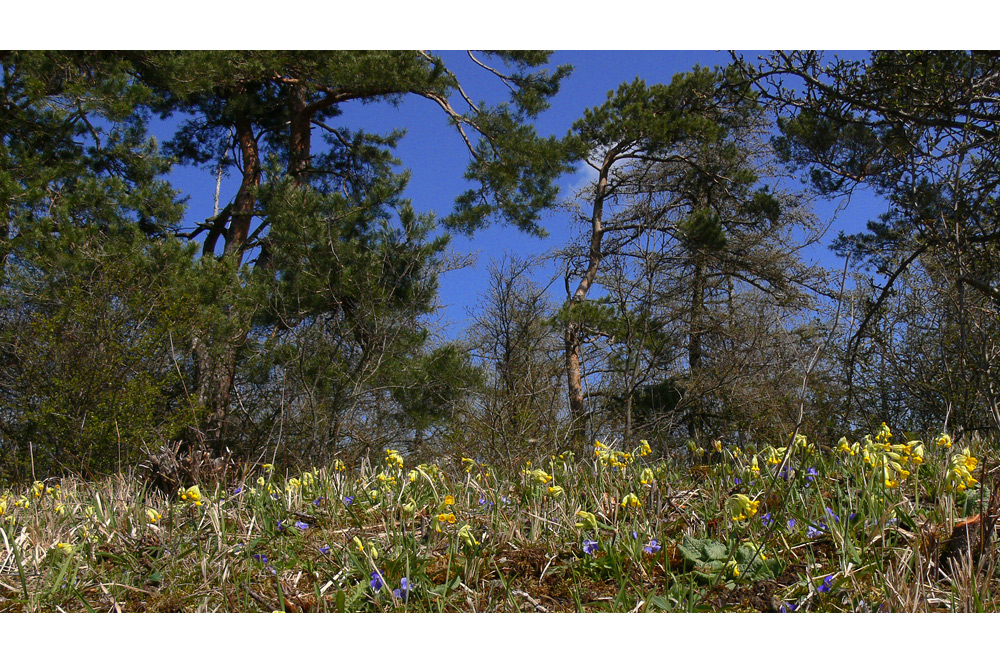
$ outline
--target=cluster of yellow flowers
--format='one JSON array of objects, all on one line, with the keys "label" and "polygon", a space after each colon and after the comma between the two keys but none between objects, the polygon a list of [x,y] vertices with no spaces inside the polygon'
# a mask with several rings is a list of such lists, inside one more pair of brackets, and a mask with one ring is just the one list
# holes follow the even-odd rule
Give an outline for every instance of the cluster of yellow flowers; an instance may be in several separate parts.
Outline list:
[{"label": "cluster of yellow flowers", "polygon": [[490,476],[486,463],[477,463],[473,458],[463,457],[461,459],[466,474],[471,474],[474,469],[478,466],[480,470],[476,475],[476,480],[481,481]]},{"label": "cluster of yellow flowers", "polygon": [[200,506],[202,505],[200,489],[196,484],[187,489],[181,488],[179,490],[180,499],[185,502],[188,502],[196,506]]},{"label": "cluster of yellow flowers", "polygon": [[655,477],[654,473],[652,469],[648,467],[645,467],[640,474],[640,483],[644,486],[652,486],[655,482]]},{"label": "cluster of yellow flowers", "polygon": [[782,461],[787,451],[787,447],[780,447],[776,448],[772,446],[767,446],[762,452],[765,456],[766,461],[769,465],[774,466],[779,465]]},{"label": "cluster of yellow flowers", "polygon": [[533,469],[529,469],[526,467],[522,473],[536,483],[536,484],[543,485],[552,481],[553,477],[552,475],[539,468]]},{"label": "cluster of yellow flowers", "polygon": [[471,528],[469,524],[464,524],[458,531],[458,538],[469,548],[474,548],[480,544],[473,536]]},{"label": "cluster of yellow flowers", "polygon": [[641,508],[642,504],[641,500],[633,493],[628,493],[623,499],[620,506],[627,508],[635,509],[637,510]]},{"label": "cluster of yellow flowers", "polygon": [[433,484],[436,481],[440,481],[443,477],[441,469],[436,464],[420,464],[408,473],[408,478],[410,483],[416,482],[418,478],[422,476],[429,482]]},{"label": "cluster of yellow flowers", "polygon": [[860,443],[856,442],[852,444],[844,436],[838,441],[837,451],[851,457],[860,455],[863,462],[874,468],[881,468],[884,487],[894,488],[911,475],[910,468],[922,464],[925,458],[925,450],[922,442],[918,440],[896,443],[890,442],[894,434],[884,421],[875,436],[866,435]]},{"label": "cluster of yellow flowers", "polygon": [[970,455],[970,450],[967,446],[961,453],[956,453],[950,458],[947,476],[949,483],[949,489],[955,491],[962,492],[976,484],[977,480],[971,476],[971,472],[975,470],[978,465],[978,460]]},{"label": "cluster of yellow flowers", "polygon": [[[634,462],[634,454],[625,451],[615,450],[599,441],[595,441],[594,446],[595,450],[594,453],[599,462],[604,465],[609,465],[614,468],[624,468]],[[641,445],[637,452],[641,455],[645,455],[643,446]],[[643,440],[646,449],[651,453],[648,443]]]},{"label": "cluster of yellow flowers", "polygon": [[550,497],[558,497],[564,494],[564,489],[556,484],[545,486],[554,480],[553,476],[547,472],[539,468],[534,469],[530,469],[530,462],[526,464],[522,473],[537,485],[546,487],[545,494]]},{"label": "cluster of yellow flowers", "polygon": [[580,521],[576,523],[576,527],[580,529],[588,529],[596,531],[598,530],[598,525],[596,515],[590,512],[579,510],[576,514]]},{"label": "cluster of yellow flowers", "polygon": [[450,494],[445,496],[439,509],[439,513],[437,517],[437,522],[435,527],[436,531],[441,532],[442,530],[441,525],[454,525],[456,522],[456,516],[452,512],[455,502],[455,498]]},{"label": "cluster of yellow flowers", "polygon": [[793,448],[801,451],[805,453],[814,453],[816,449],[815,445],[807,440],[807,438],[804,434],[796,433],[792,444]]},{"label": "cluster of yellow flowers", "polygon": [[751,500],[747,495],[738,493],[733,495],[727,500],[726,505],[727,510],[733,521],[738,522],[747,520],[757,514],[759,505],[759,500]]},{"label": "cluster of yellow flowers", "polygon": [[404,463],[403,459],[401,455],[398,451],[390,449],[386,449],[386,458],[385,460],[387,464],[391,466],[394,465],[399,469],[403,468]]}]

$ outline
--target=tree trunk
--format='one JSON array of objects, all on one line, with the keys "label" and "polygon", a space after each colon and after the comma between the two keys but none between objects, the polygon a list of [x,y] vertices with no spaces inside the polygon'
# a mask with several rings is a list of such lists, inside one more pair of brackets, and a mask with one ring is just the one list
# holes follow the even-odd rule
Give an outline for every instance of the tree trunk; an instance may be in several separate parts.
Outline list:
[{"label": "tree trunk", "polygon": [[604,233],[603,220],[604,202],[608,194],[608,180],[610,170],[617,158],[619,148],[615,146],[605,157],[599,172],[599,177],[595,192],[591,222],[591,234],[587,267],[574,293],[568,302],[566,326],[564,332],[568,394],[572,420],[571,425],[571,436],[574,442],[582,447],[586,436],[586,412],[583,393],[580,354],[583,339],[580,324],[572,320],[572,314],[577,305],[586,299],[588,293],[596,277],[602,257],[602,242]]},{"label": "tree trunk", "polygon": [[564,337],[565,343],[565,359],[568,383],[568,395],[572,421],[571,426],[571,435],[574,442],[583,444],[585,437],[585,422],[586,414],[582,386],[582,381],[579,356],[581,343],[576,325],[571,322],[566,325]]},{"label": "tree trunk", "polygon": [[[704,272],[704,267],[701,257],[696,255],[694,261],[694,276],[692,286],[692,301],[689,334],[688,360],[689,366],[689,380],[693,382],[698,379],[702,362],[702,325],[704,306],[705,277]],[[691,408],[691,415],[688,421],[688,432],[691,437],[697,437],[701,433],[702,423],[701,417],[702,411],[702,398],[696,393],[696,399]]]},{"label": "tree trunk", "polygon": [[[226,445],[226,428],[239,350],[245,342],[248,328],[237,324],[239,331],[228,338],[208,339],[216,346],[211,348],[205,339],[195,339],[194,352],[197,367],[196,380],[197,401],[204,414],[200,432],[203,437],[199,441],[204,442],[217,454],[223,452]],[[229,213],[229,225],[225,232],[223,256],[232,260],[232,269],[237,270],[243,261],[246,245],[256,205],[256,192],[261,180],[261,170],[256,139],[250,119],[240,118],[236,123],[236,138],[242,162],[243,178]],[[210,234],[204,248],[204,254],[214,253],[214,246],[218,233]],[[224,314],[231,320],[240,312],[228,310]]]}]

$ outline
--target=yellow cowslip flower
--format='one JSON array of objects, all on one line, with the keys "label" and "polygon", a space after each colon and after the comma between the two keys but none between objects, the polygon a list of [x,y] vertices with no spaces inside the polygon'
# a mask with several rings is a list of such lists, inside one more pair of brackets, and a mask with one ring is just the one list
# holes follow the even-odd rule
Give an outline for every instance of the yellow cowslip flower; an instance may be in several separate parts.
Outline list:
[{"label": "yellow cowslip flower", "polygon": [[66,554],[72,554],[75,549],[72,544],[59,542],[55,546],[55,548]]},{"label": "yellow cowslip flower", "polygon": [[458,530],[458,537],[464,544],[471,548],[477,547],[478,543],[472,534],[470,526],[467,524]]},{"label": "yellow cowslip flower", "polygon": [[652,469],[647,467],[643,469],[640,475],[640,483],[643,485],[651,485],[655,483],[655,478]]},{"label": "yellow cowslip flower", "polygon": [[66,511],[66,506],[60,503],[54,507],[55,514],[56,513],[59,515],[65,515]]},{"label": "yellow cowslip flower", "polygon": [[398,451],[390,449],[386,449],[386,463],[390,465],[394,465],[402,470],[404,462],[401,455]]},{"label": "yellow cowslip flower", "polygon": [[438,521],[442,523],[455,524],[456,518],[454,514],[450,513],[442,513],[438,515]]},{"label": "yellow cowslip flower", "polygon": [[315,475],[310,472],[305,472],[302,476],[301,482],[303,486],[309,487],[313,485],[315,481]]},{"label": "yellow cowslip flower", "polygon": [[716,439],[711,442],[712,447],[715,452],[721,452],[722,450],[722,443],[720,439]]},{"label": "yellow cowslip flower", "polygon": [[419,472],[416,469],[412,470],[408,473],[408,479],[410,483],[414,483],[417,479],[419,476]]},{"label": "yellow cowslip flower", "polygon": [[367,492],[369,497],[372,501],[378,500],[380,496],[380,492],[377,490],[371,490]]},{"label": "yellow cowslip flower", "polygon": [[299,490],[301,486],[301,480],[294,478],[288,480],[286,487],[286,491],[290,493],[295,492]]},{"label": "yellow cowslip flower", "polygon": [[7,508],[7,497],[5,494],[0,500],[0,516],[5,515]]},{"label": "yellow cowslip flower", "polygon": [[453,496],[451,494],[447,494],[449,495],[446,495],[443,501],[443,506],[452,506],[455,504],[455,500]]},{"label": "yellow cowslip flower", "polygon": [[560,486],[556,485],[552,485],[547,488],[547,495],[553,497],[557,497],[564,494],[564,489]]},{"label": "yellow cowslip flower", "polygon": [[615,468],[624,468],[633,462],[634,458],[630,453],[622,451],[615,451],[610,453],[604,460]]},{"label": "yellow cowslip flower", "polygon": [[738,522],[747,520],[757,514],[759,504],[759,500],[751,500],[746,494],[735,494],[730,496],[726,503],[726,508],[733,521]]},{"label": "yellow cowslip flower", "polygon": [[408,516],[412,516],[415,512],[417,508],[417,505],[415,501],[411,499],[410,501],[405,504],[401,507],[403,513]]},{"label": "yellow cowslip flower", "polygon": [[533,470],[525,470],[524,474],[530,477],[537,484],[543,485],[551,481],[552,481],[553,476],[540,469]]},{"label": "yellow cowslip flower", "polygon": [[759,475],[760,471],[758,463],[758,458],[755,454],[752,459],[751,470],[754,474]]},{"label": "yellow cowslip flower", "polygon": [[257,478],[257,484],[262,487],[264,487],[266,483],[265,477],[261,476]]},{"label": "yellow cowslip flower", "polygon": [[596,531],[598,529],[598,525],[596,517],[593,513],[581,510],[577,512],[577,516],[582,521],[576,523],[576,527],[582,529],[591,529]]},{"label": "yellow cowslip flower", "polygon": [[969,448],[967,446],[962,452],[953,454],[949,462],[949,468],[947,477],[950,482],[949,489],[961,492],[979,483],[970,473],[978,467],[978,460],[971,456]]},{"label": "yellow cowslip flower", "polygon": [[346,465],[340,460],[335,460],[332,466],[333,470],[337,472],[342,472],[346,470]]},{"label": "yellow cowslip flower", "polygon": [[26,496],[21,496],[17,501],[16,499],[14,506],[19,507],[25,509],[29,508],[30,502]]},{"label": "yellow cowslip flower", "polygon": [[643,439],[644,440],[640,440],[640,446],[639,455],[644,457],[652,454],[652,450],[647,440]]},{"label": "yellow cowslip flower", "polygon": [[379,473],[376,478],[382,483],[388,486],[394,486],[397,482],[395,477],[383,473]]},{"label": "yellow cowslip flower", "polygon": [[620,506],[627,508],[631,508],[638,509],[642,507],[642,503],[637,496],[633,493],[628,493],[623,499]]},{"label": "yellow cowslip flower", "polygon": [[770,446],[765,449],[767,453],[767,461],[771,466],[779,465],[782,461],[787,449],[786,447],[781,447],[776,449]]},{"label": "yellow cowslip flower", "polygon": [[838,452],[844,453],[852,456],[856,455],[858,449],[852,447],[846,437],[841,437],[838,443],[838,446],[836,450]]},{"label": "yellow cowslip flower", "polygon": [[940,447],[948,448],[950,449],[952,445],[952,440],[951,436],[943,432],[936,440],[936,445]]},{"label": "yellow cowslip flower", "polygon": [[45,489],[45,484],[39,481],[35,481],[32,486],[33,494],[33,498],[37,499],[44,493]]},{"label": "yellow cowslip flower", "polygon": [[183,488],[179,489],[179,494],[182,501],[190,502],[197,506],[202,506],[200,488],[196,485],[184,490]]},{"label": "yellow cowslip flower", "polygon": [[887,442],[893,435],[890,429],[886,423],[882,422],[880,429],[875,438],[876,442]]},{"label": "yellow cowslip flower", "polygon": [[364,545],[360,539],[356,536],[354,536],[352,540],[355,544],[359,552],[363,553],[364,551]]},{"label": "yellow cowslip flower", "polygon": [[146,509],[146,513],[149,523],[154,524],[161,520],[162,516],[158,511],[152,508]]},{"label": "yellow cowslip flower", "polygon": [[263,470],[264,470],[268,472],[272,472],[274,468],[273,464],[268,463],[266,463],[262,465]]},{"label": "yellow cowslip flower", "polygon": [[738,578],[740,575],[740,571],[736,561],[734,560],[729,560],[726,564],[724,571],[728,575],[733,578]]}]

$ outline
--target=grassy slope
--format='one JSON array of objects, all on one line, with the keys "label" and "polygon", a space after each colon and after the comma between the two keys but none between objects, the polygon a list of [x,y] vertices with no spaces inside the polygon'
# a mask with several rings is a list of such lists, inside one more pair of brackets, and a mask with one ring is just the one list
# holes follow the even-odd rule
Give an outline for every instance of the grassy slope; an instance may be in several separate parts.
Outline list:
[{"label": "grassy slope", "polygon": [[403,467],[394,455],[350,470],[322,469],[280,477],[272,468],[258,468],[238,486],[201,487],[200,498],[145,494],[140,482],[119,477],[92,484],[69,479],[8,491],[0,500],[0,610],[5,611],[724,611],[773,610],[826,611],[994,611],[998,594],[993,554],[982,555],[976,571],[959,553],[970,545],[951,534],[956,520],[975,516],[960,532],[980,533],[975,517],[986,504],[977,484],[958,491],[963,468],[980,477],[982,468],[953,449],[928,442],[921,462],[917,446],[884,438],[823,452],[801,443],[792,449],[689,451],[654,461],[641,447],[627,452],[598,446],[592,458],[556,457],[531,467],[504,473],[466,460],[447,473],[433,466]]}]

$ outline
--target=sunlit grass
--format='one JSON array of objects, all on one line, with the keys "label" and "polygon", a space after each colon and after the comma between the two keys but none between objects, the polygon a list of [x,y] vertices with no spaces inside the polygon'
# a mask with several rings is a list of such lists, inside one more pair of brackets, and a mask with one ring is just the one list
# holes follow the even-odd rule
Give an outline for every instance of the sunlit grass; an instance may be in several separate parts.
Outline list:
[{"label": "sunlit grass", "polygon": [[607,440],[596,443],[583,459],[569,452],[505,471],[464,456],[450,463],[412,465],[395,449],[351,469],[339,461],[328,467],[285,472],[269,465],[250,468],[243,480],[228,486],[183,486],[173,496],[147,491],[138,480],[121,476],[90,484],[70,478],[0,490],[0,609],[7,611],[683,611],[956,611],[995,609],[997,579],[992,551],[981,556],[974,535],[963,542],[956,534],[976,535],[990,519],[990,497],[977,456],[981,440],[959,447],[940,435],[927,442],[895,436],[886,425],[873,436],[818,445],[799,436],[790,445],[742,449],[716,442],[658,458],[644,441],[628,449]]}]

